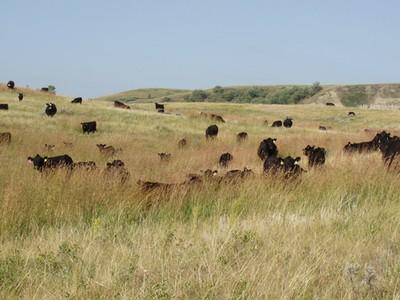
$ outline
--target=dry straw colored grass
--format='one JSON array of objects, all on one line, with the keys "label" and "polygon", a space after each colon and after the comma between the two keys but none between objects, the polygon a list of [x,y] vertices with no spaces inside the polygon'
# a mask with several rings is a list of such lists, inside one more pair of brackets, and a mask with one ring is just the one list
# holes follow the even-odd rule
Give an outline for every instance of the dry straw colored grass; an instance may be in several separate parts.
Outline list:
[{"label": "dry straw colored grass", "polygon": [[[9,147],[0,147],[0,298],[50,299],[68,298],[81,299],[272,299],[315,298],[324,299],[399,298],[400,259],[399,220],[399,174],[384,170],[379,154],[344,156],[341,149],[348,140],[359,141],[370,139],[373,134],[363,132],[365,128],[398,130],[399,111],[356,110],[357,117],[349,119],[345,109],[313,105],[301,106],[282,106],[169,103],[166,108],[171,114],[157,114],[151,104],[137,104],[129,111],[114,109],[110,103],[100,101],[76,105],[68,104],[68,98],[27,91],[24,101],[19,104],[12,92],[0,87],[0,102],[10,103],[10,112],[0,112],[0,131],[12,131],[13,141]],[[277,137],[281,154],[301,155],[301,150],[309,143],[328,148],[327,166],[320,170],[311,170],[295,181],[261,177],[262,165],[255,153],[261,138]],[[140,179],[174,182],[184,181],[186,174],[217,166],[218,156],[227,150],[234,155],[233,168],[251,167],[258,175],[243,182],[218,186],[211,184],[177,190],[166,194],[142,195],[135,182]],[[44,143],[57,145],[53,155],[69,153],[75,161],[95,160],[100,170],[93,173],[76,172],[71,175],[59,172],[51,176],[39,175],[26,162],[27,156],[44,153]],[[95,143],[107,143],[124,150],[117,156],[125,162],[131,174],[131,180],[122,187],[116,179],[105,178],[101,171],[106,161],[97,151]],[[217,141],[205,143],[204,130],[211,122],[197,117],[200,110],[222,114],[228,122],[220,126],[221,134]],[[291,130],[267,128],[263,123],[266,118],[270,121],[287,116],[294,117],[295,125]],[[79,122],[98,120],[99,132],[88,137],[80,133]],[[43,116],[43,105],[51,99],[58,105],[59,113],[53,119]],[[249,141],[241,145],[236,144],[235,134],[241,131],[249,132]],[[172,160],[167,163],[159,163],[157,152],[172,152]],[[185,136],[190,144],[187,150],[177,150],[177,141]],[[319,124],[333,127],[329,132],[317,131]],[[63,141],[74,142],[74,149],[64,148]],[[306,158],[301,162],[306,169]]]}]

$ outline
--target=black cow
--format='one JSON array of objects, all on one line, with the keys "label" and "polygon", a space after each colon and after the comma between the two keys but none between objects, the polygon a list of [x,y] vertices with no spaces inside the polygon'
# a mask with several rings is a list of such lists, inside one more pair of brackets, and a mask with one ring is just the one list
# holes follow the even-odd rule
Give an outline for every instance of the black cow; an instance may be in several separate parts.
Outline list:
[{"label": "black cow", "polygon": [[376,134],[376,135],[371,141],[358,143],[352,143],[348,142],[348,144],[344,146],[344,152],[351,153],[356,152],[361,153],[368,152],[377,151],[381,145],[388,143],[390,139],[390,133],[388,133],[384,131],[381,132]]},{"label": "black cow", "polygon": [[380,144],[379,148],[382,154],[382,157],[384,161],[384,163],[388,165],[389,169],[393,162],[394,158],[400,154],[400,138],[396,136],[393,137],[390,137],[388,141],[385,143]]},{"label": "black cow", "polygon": [[165,111],[164,104],[155,103],[155,110],[156,108],[157,112],[161,113],[165,113],[163,112]]},{"label": "black cow", "polygon": [[266,157],[265,161],[264,159],[263,169],[265,174],[269,174],[274,175],[283,168],[283,163],[284,165],[283,159],[277,156],[277,153]]},{"label": "black cow", "polygon": [[241,132],[237,134],[236,138],[239,143],[247,140],[248,139],[248,135],[247,132]]},{"label": "black cow", "polygon": [[78,97],[74,99],[70,102],[73,104],[82,104],[83,99],[81,98],[83,97]]},{"label": "black cow", "polygon": [[233,155],[229,153],[224,153],[220,156],[219,163],[220,167],[224,167],[222,168],[228,167],[228,165],[233,159]]},{"label": "black cow", "polygon": [[278,121],[274,121],[272,124],[272,127],[282,127],[282,121],[280,120],[276,120]]},{"label": "black cow", "polygon": [[178,148],[179,148],[181,149],[186,147],[187,146],[187,142],[186,138],[182,138],[184,139],[179,140],[178,144]]},{"label": "black cow", "polygon": [[0,104],[0,110],[8,110],[9,109],[9,105],[7,104]]},{"label": "black cow", "polygon": [[55,104],[53,103],[46,103],[46,107],[45,112],[47,116],[52,117],[57,113],[57,108]]},{"label": "black cow", "polygon": [[209,139],[213,139],[217,137],[218,133],[218,129],[219,130],[217,125],[213,125],[209,126],[206,130],[205,135],[207,140]]},{"label": "black cow", "polygon": [[11,142],[11,136],[12,136],[10,132],[2,132],[4,133],[0,133],[0,145],[3,144],[10,144]]},{"label": "black cow", "polygon": [[71,157],[65,154],[65,155],[58,156],[52,157],[42,157],[38,154],[34,157],[28,157],[28,162],[34,165],[34,169],[41,171],[50,169],[63,168],[71,169],[73,164],[73,161]]},{"label": "black cow", "polygon": [[321,126],[320,124],[319,129],[319,130],[323,131],[327,131],[327,127],[325,126]]},{"label": "black cow", "polygon": [[19,101],[22,101],[24,97],[23,93],[19,93],[18,96]]},{"label": "black cow", "polygon": [[335,106],[335,104],[331,102],[327,102],[326,105],[327,106]]},{"label": "black cow", "polygon": [[348,112],[348,116],[355,116],[356,115],[355,112]]},{"label": "black cow", "polygon": [[261,160],[265,160],[267,157],[272,156],[277,156],[278,152],[278,150],[276,144],[276,138],[267,138],[262,141],[259,146],[257,152],[258,155]]},{"label": "black cow", "polygon": [[49,92],[49,88],[47,87],[42,87],[41,90],[43,92]]},{"label": "black cow", "polygon": [[13,81],[8,81],[7,86],[9,89],[14,89],[15,87],[15,82]]},{"label": "black cow", "polygon": [[106,167],[105,171],[106,175],[116,176],[120,178],[121,183],[124,183],[129,179],[130,175],[129,171],[125,168],[125,165],[123,161],[119,160],[113,160],[112,162],[108,162],[106,165]]},{"label": "black cow", "polygon": [[289,156],[283,159],[283,169],[285,176],[285,178],[296,177],[305,171],[300,167],[299,162],[302,159],[299,157],[294,158],[290,156]]},{"label": "black cow", "polygon": [[75,170],[80,170],[91,171],[96,170],[97,167],[95,162],[93,161],[87,161],[85,162],[77,162],[72,164],[72,169]]},{"label": "black cow", "polygon": [[303,150],[304,155],[308,157],[308,164],[309,168],[311,168],[315,166],[320,166],[324,164],[325,162],[325,158],[326,152],[325,148],[318,147],[307,145]]},{"label": "black cow", "polygon": [[129,106],[122,102],[118,101],[114,101],[114,107],[126,109],[131,109],[130,106]]},{"label": "black cow", "polygon": [[171,154],[170,153],[166,153],[162,152],[163,153],[158,153],[158,155],[161,161],[169,161],[171,157]]},{"label": "black cow", "polygon": [[293,125],[293,119],[288,117],[284,120],[283,125],[285,128],[291,128]]},{"label": "black cow", "polygon": [[81,124],[83,132],[84,133],[95,133],[97,130],[97,125],[96,121],[92,121],[90,122],[82,122]]}]

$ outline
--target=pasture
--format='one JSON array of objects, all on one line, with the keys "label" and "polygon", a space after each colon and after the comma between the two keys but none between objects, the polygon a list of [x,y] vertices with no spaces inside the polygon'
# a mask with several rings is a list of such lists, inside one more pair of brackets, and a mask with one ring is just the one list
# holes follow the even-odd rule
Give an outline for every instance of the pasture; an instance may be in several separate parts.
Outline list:
[{"label": "pasture", "polygon": [[[394,170],[388,172],[384,167],[379,153],[344,155],[342,150],[347,141],[365,141],[373,138],[375,131],[385,129],[394,134],[400,132],[400,111],[384,111],[316,105],[269,105],[198,103],[166,103],[166,114],[156,113],[153,103],[130,104],[131,110],[115,109],[110,101],[93,101],[71,105],[71,98],[24,90],[24,100],[18,103],[17,94],[0,85],[0,103],[9,103],[9,111],[0,111],[0,132],[12,132],[12,144],[0,147],[0,298],[51,299],[69,298],[78,299],[271,299],[315,298],[324,299],[399,298],[400,270],[400,175]],[[310,170],[295,180],[262,176],[262,163],[257,156],[257,148],[261,140],[268,137],[277,138],[277,146],[282,155],[302,156],[301,166],[307,170],[307,159],[301,151],[308,144],[327,148],[326,166],[318,170]],[[218,167],[219,156],[226,151],[232,153],[234,158],[228,170],[250,168],[255,172],[255,176],[233,184],[207,184],[179,189],[165,193],[144,194],[135,182],[145,180],[173,183],[184,181],[188,173],[197,173],[208,168],[226,172]],[[75,171],[69,175],[62,171],[46,176],[33,169],[26,157],[38,154],[50,156],[68,154],[76,161],[94,160],[99,168],[95,172]],[[129,181],[123,185],[115,178],[104,177],[102,172],[108,159],[102,157],[95,145],[103,143],[123,150],[114,158],[123,160],[131,175]],[[218,123],[220,132],[216,141],[206,142],[203,131],[214,122],[198,116],[201,111],[222,115],[227,123]],[[89,135],[83,135],[79,123],[96,120],[99,132]],[[294,128],[271,128],[272,122],[289,116],[294,120]],[[45,103],[52,101],[57,105],[58,113],[51,119],[44,114]],[[249,139],[240,145],[236,141],[236,134],[242,131],[248,132]],[[168,162],[159,161],[158,152],[168,152],[173,155]],[[188,142],[187,149],[178,149],[178,141],[185,136]],[[44,148],[44,144],[55,144],[55,149],[49,153]],[[356,112],[356,117],[346,116],[349,110]],[[327,131],[317,130],[320,125],[328,127]],[[64,142],[73,143],[73,148],[65,147]]]}]

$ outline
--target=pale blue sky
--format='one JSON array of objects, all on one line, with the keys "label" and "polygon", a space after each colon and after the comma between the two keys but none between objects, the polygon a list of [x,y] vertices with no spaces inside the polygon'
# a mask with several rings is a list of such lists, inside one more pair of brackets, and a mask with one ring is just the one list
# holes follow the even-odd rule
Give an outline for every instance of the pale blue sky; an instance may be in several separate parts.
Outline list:
[{"label": "pale blue sky", "polygon": [[12,79],[19,85],[39,87],[54,83],[59,93],[75,96],[92,97],[134,88],[148,87],[205,88],[217,85],[311,83],[318,80],[322,83],[372,83],[399,82],[400,66],[400,2],[393,0],[286,0],[282,1],[238,0],[145,0],[139,1],[67,0],[13,0],[1,2],[0,19],[0,81],[5,82]]}]

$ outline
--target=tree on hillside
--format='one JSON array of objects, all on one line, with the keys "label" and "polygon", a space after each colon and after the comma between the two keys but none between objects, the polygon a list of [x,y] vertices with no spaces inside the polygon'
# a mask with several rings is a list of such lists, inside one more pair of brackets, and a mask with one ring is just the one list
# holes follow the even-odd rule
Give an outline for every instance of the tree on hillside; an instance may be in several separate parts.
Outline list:
[{"label": "tree on hillside", "polygon": [[213,92],[216,94],[220,94],[224,93],[224,89],[220,86],[216,86],[213,88]]},{"label": "tree on hillside", "polygon": [[48,85],[48,92],[55,94],[56,94],[56,87],[53,85]]}]

